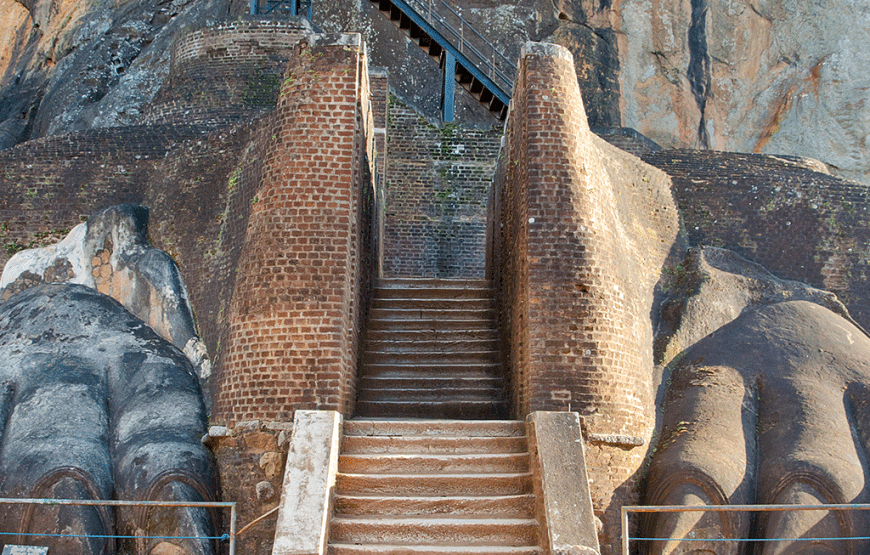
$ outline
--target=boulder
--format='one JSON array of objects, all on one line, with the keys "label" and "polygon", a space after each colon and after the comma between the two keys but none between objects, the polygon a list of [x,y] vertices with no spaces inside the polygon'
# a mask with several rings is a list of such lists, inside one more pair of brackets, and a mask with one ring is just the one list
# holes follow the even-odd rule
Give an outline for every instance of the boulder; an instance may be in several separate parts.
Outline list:
[{"label": "boulder", "polygon": [[[0,497],[199,501],[214,499],[216,483],[212,457],[199,440],[206,428],[206,414],[195,370],[188,359],[175,347],[113,299],[87,286],[68,284],[39,284],[15,295],[0,304],[0,468]],[[52,552],[73,554],[114,553],[117,546],[111,535],[178,536],[212,537],[214,525],[210,513],[204,509],[126,508],[114,510],[104,507],[21,505],[0,515],[0,527],[4,532],[33,533],[73,533],[82,536],[45,539]],[[195,540],[169,540],[189,555],[214,553],[209,539]],[[145,539],[145,554],[161,540]]]}]

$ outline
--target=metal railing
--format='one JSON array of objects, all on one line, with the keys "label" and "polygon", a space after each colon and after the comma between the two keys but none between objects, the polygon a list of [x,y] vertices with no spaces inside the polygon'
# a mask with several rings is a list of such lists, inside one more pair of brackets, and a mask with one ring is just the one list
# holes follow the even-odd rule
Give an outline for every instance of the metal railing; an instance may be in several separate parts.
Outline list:
[{"label": "metal railing", "polygon": [[423,18],[473,64],[507,94],[511,92],[517,69],[516,65],[512,62],[467,21],[460,13],[443,0],[404,0],[421,18]]},{"label": "metal railing", "polygon": [[763,542],[808,541],[831,541],[870,540],[870,536],[849,536],[828,538],[820,537],[772,538],[686,538],[630,537],[629,532],[629,513],[636,513],[712,512],[782,512],[805,511],[847,511],[851,510],[864,511],[870,510],[870,504],[833,504],[811,505],[708,505],[686,506],[622,506],[621,512],[622,555],[629,555],[630,540],[644,541],[719,542]]},{"label": "metal railing", "polygon": [[285,12],[291,15],[300,15],[306,17],[310,20],[312,16],[312,0],[266,0],[265,7],[261,7],[260,0],[250,0],[250,15],[267,15],[273,13]]},{"label": "metal railing", "polygon": [[[108,506],[161,507],[230,508],[230,528],[229,533],[218,536],[204,536],[200,537],[188,536],[163,536],[151,535],[143,537],[155,539],[174,539],[225,540],[229,542],[229,555],[235,555],[237,511],[235,502],[186,502],[152,501],[96,500],[47,499],[29,498],[0,498],[0,505],[19,504],[58,506],[66,505],[103,507]],[[34,533],[0,532],[0,536],[29,537],[91,537],[125,539],[140,539],[144,536],[114,535],[85,535],[54,533]]]}]

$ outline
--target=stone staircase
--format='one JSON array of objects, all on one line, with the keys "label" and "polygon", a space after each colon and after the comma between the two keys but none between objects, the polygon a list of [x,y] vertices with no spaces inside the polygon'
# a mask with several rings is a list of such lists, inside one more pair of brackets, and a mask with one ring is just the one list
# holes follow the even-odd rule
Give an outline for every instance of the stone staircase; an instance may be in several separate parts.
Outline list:
[{"label": "stone staircase", "polygon": [[333,518],[330,522],[328,555],[540,555],[540,527],[535,518],[535,502],[525,427],[521,421],[429,421],[351,420],[345,422],[338,464]]},{"label": "stone staircase", "polygon": [[370,418],[501,419],[506,417],[503,381],[495,317],[493,293],[487,281],[479,280],[427,279],[383,279],[376,289],[368,324],[365,350],[362,357],[358,383],[357,417]]}]

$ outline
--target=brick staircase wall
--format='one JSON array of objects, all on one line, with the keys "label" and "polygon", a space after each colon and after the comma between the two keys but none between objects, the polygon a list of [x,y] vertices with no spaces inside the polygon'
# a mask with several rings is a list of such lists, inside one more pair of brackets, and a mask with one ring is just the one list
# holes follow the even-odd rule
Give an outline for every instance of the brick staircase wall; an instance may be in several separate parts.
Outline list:
[{"label": "brick staircase wall", "polygon": [[392,277],[482,278],[485,273],[486,201],[499,148],[501,132],[471,129],[450,125],[439,128],[430,124],[412,109],[391,98],[389,108],[388,151],[385,187],[384,246],[384,276]]},{"label": "brick staircase wall", "polygon": [[515,413],[522,416],[536,410],[579,411],[589,448],[586,452],[594,509],[605,525],[600,540],[605,551],[615,553],[619,550],[619,506],[637,500],[633,485],[655,422],[650,382],[653,368],[651,321],[655,286],[679,233],[678,216],[665,174],[594,136],[588,126],[570,54],[562,46],[528,44],[521,58],[505,140],[492,192],[490,226],[490,269],[494,287],[498,289],[503,342]]},{"label": "brick staircase wall", "polygon": [[243,419],[289,420],[297,409],[330,409],[351,415],[355,398],[355,372],[363,294],[371,277],[372,259],[368,254],[372,235],[367,224],[373,211],[372,169],[373,149],[373,121],[370,108],[365,51],[357,35],[314,37],[299,44],[290,61],[278,103],[271,140],[263,159],[262,179],[253,200],[229,313],[227,351],[213,418],[231,424]]}]

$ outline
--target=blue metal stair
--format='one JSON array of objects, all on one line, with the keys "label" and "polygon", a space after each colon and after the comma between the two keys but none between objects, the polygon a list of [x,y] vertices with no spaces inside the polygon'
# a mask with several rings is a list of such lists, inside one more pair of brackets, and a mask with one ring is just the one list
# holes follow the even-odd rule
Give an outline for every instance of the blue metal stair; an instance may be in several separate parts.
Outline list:
[{"label": "blue metal stair", "polygon": [[453,121],[453,87],[456,82],[462,86],[497,118],[502,121],[506,118],[511,96],[512,83],[517,68],[452,8],[442,0],[369,0],[391,21],[430,56],[438,61],[445,74],[442,107],[444,121]]}]

